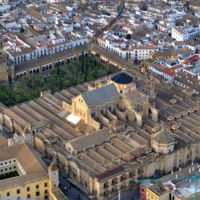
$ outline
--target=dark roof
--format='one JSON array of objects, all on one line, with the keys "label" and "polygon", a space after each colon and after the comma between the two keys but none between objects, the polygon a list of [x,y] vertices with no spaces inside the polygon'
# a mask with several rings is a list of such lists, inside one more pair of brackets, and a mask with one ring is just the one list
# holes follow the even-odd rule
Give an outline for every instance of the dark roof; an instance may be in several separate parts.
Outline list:
[{"label": "dark roof", "polygon": [[164,128],[160,133],[153,135],[152,139],[158,143],[159,144],[169,144],[175,142],[175,138],[173,134],[172,136],[171,132],[170,134],[168,130]]},{"label": "dark roof", "polygon": [[95,108],[96,106],[100,106],[107,103],[118,100],[120,97],[120,95],[117,90],[113,83],[108,85],[104,86],[100,88],[95,89],[90,91],[85,92],[81,94],[86,103],[89,108]]},{"label": "dark roof", "polygon": [[122,72],[120,73],[119,73],[113,76],[113,77],[110,79],[116,83],[123,84],[128,84],[132,82],[133,82],[133,78],[127,74],[123,72]]}]

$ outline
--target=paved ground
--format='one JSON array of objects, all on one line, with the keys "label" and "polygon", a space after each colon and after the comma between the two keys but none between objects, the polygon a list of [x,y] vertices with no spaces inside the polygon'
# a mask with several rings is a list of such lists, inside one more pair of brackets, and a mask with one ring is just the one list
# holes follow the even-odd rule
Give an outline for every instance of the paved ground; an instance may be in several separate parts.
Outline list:
[{"label": "paved ground", "polygon": [[71,184],[67,181],[61,178],[60,179],[60,188],[63,192],[69,199],[70,200],[89,200],[80,190]]},{"label": "paved ground", "polygon": [[[84,194],[77,188],[73,185],[67,181],[61,178],[60,179],[60,187],[63,192],[69,199],[70,200],[89,200],[86,196],[85,194]],[[135,192],[130,192],[130,193],[125,195],[121,195],[121,199],[120,200],[134,200],[139,200],[139,195],[138,191],[133,191]],[[118,200],[120,199],[117,198],[119,197],[115,197],[111,200]]]}]

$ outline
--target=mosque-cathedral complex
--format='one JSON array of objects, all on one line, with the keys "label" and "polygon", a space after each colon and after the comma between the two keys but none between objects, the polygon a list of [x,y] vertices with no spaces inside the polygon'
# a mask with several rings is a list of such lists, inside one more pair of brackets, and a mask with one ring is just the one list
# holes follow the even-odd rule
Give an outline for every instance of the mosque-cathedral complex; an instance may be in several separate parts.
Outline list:
[{"label": "mosque-cathedral complex", "polygon": [[13,134],[15,140],[22,140],[33,145],[44,157],[55,161],[60,170],[60,173],[68,178],[68,179],[79,187],[92,198],[101,199],[106,199],[116,194],[120,191],[123,192],[137,186],[136,180],[152,177],[156,177],[159,174],[165,174],[184,165],[188,162],[194,161],[200,159],[200,134],[199,130],[200,122],[200,106],[197,98],[187,95],[185,91],[173,86],[162,84],[155,83],[151,76],[145,81],[133,79],[133,74],[123,71],[93,82],[75,86],[53,94],[48,92],[42,93],[40,98],[8,108],[3,105],[0,108],[0,125],[3,132]]}]

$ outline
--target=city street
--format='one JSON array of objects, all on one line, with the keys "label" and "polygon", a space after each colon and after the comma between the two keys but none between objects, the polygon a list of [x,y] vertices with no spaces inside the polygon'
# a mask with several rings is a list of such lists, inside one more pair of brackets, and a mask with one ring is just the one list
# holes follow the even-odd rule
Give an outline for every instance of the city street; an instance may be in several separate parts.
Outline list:
[{"label": "city street", "polygon": [[82,192],[73,185],[67,181],[62,178],[60,178],[60,188],[63,192],[69,199],[70,200],[89,200]]},{"label": "city street", "polygon": [[[87,198],[85,194],[84,194],[77,188],[66,180],[65,180],[62,178],[60,178],[60,188],[63,192],[69,199],[70,200],[89,200],[89,198]],[[135,200],[139,200],[139,194],[138,189],[137,191],[131,192],[130,193],[125,195],[121,195],[121,196],[120,200]],[[120,198],[116,197],[111,200],[119,200],[119,199]]]}]

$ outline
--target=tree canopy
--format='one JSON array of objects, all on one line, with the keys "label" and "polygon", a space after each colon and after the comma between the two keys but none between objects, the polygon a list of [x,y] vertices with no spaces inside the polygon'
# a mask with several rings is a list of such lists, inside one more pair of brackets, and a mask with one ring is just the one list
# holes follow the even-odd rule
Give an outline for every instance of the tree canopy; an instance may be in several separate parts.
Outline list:
[{"label": "tree canopy", "polygon": [[46,78],[41,75],[37,74],[31,74],[24,77],[18,81],[13,85],[9,87],[1,86],[0,84],[0,102],[4,103],[5,105],[10,106],[39,97],[41,92],[44,91],[49,90],[54,93],[70,86],[80,84],[84,82],[89,82],[99,78],[116,72],[117,69],[111,64],[105,65],[99,62],[100,57],[97,53],[93,58],[87,58],[82,55],[79,60],[75,60],[71,62],[65,66],[59,67],[59,66],[50,73],[50,75]]}]

